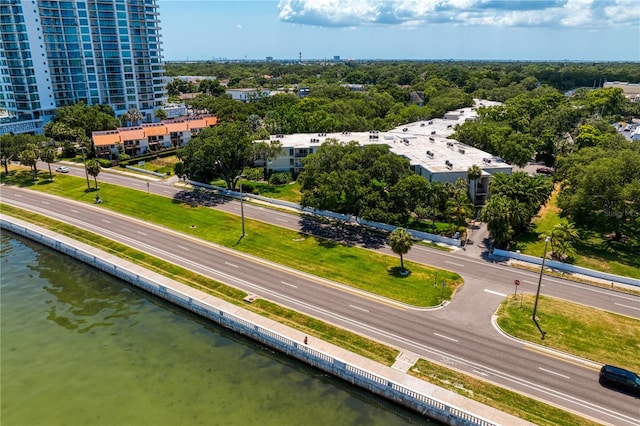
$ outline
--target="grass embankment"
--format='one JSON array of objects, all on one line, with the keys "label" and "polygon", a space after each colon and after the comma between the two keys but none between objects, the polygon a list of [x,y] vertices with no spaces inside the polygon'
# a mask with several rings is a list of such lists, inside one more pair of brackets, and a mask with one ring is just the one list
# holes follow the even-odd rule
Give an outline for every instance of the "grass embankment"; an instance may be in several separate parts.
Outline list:
[{"label": "grass embankment", "polygon": [[[301,195],[299,183],[297,181],[288,184],[278,185],[273,185],[266,182],[262,182],[243,180],[242,181],[243,192],[295,203],[300,203]],[[226,183],[222,180],[211,182],[215,186],[226,187]]]},{"label": "grass embankment", "polygon": [[541,426],[594,426],[600,424],[520,394],[441,366],[422,359],[415,363],[408,373],[419,378],[464,396]]},{"label": "grass embankment", "polygon": [[547,333],[545,339],[541,340],[539,331],[531,319],[535,299],[535,295],[524,295],[521,308],[520,294],[515,300],[512,296],[505,299],[498,310],[498,325],[509,335],[569,353],[604,364],[613,364],[635,371],[640,371],[640,320],[540,295],[536,316],[541,327]]},{"label": "grass embankment", "polygon": [[266,300],[259,299],[252,304],[248,304],[242,300],[248,294],[242,291],[197,274],[191,271],[92,233],[34,213],[0,203],[0,209],[3,214],[11,215],[59,233],[117,256],[135,263],[145,268],[195,288],[219,298],[269,318],[310,335],[344,348],[351,351],[388,366],[392,365],[399,353],[397,349],[390,347],[292,310],[277,305]]},{"label": "grass embankment", "polygon": [[[404,277],[398,273],[399,259],[394,257],[275,226],[245,218],[246,237],[241,238],[241,221],[240,217],[201,206],[196,206],[137,190],[101,183],[99,193],[103,202],[99,208],[108,209],[160,225],[249,254],[366,291],[415,306],[433,306],[449,299],[462,283],[461,277],[453,272],[442,270],[411,262],[404,263],[412,273]],[[54,182],[43,180],[33,183],[28,172],[18,172],[14,175],[3,177],[3,181],[87,203],[93,203],[96,192],[86,190],[83,179],[65,175],[56,175]],[[440,282],[445,282],[444,292],[440,286]],[[437,276],[438,286],[433,285]]]},{"label": "grass embankment", "polygon": [[[574,259],[570,259],[574,265],[614,274],[636,278],[640,278],[640,257],[638,253],[640,246],[607,240],[595,232],[580,229],[580,239],[573,244],[577,254]],[[524,254],[540,257],[544,250],[544,237],[550,234],[555,225],[568,222],[566,218],[560,217],[561,210],[557,205],[558,185],[555,190],[547,204],[541,208],[537,216],[533,219],[530,231],[523,234],[516,238],[515,245],[510,248],[514,250],[519,250]]]}]

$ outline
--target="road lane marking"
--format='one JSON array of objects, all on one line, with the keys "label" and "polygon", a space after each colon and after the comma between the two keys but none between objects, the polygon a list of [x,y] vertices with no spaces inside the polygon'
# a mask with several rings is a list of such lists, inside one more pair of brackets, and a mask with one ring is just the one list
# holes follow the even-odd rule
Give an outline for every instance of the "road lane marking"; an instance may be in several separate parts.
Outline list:
[{"label": "road lane marking", "polygon": [[498,292],[486,289],[484,289],[485,292],[497,295],[504,297],[508,296],[507,295],[503,293]]},{"label": "road lane marking", "polygon": [[141,231],[137,231],[137,233],[142,235],[147,236],[147,234]]},{"label": "road lane marking", "polygon": [[50,203],[46,201],[41,201],[42,204],[49,205]]},{"label": "road lane marking", "polygon": [[457,343],[458,341],[458,340],[441,334],[437,333],[434,332],[433,334],[439,337],[452,341]]},{"label": "road lane marking", "polygon": [[536,284],[538,283],[526,280],[523,280],[524,283],[532,284]]},{"label": "road lane marking", "polygon": [[112,222],[106,219],[102,219],[103,222],[107,223],[111,223]]},{"label": "road lane marking", "polygon": [[73,213],[79,213],[79,211],[72,209],[69,210]]},{"label": "road lane marking", "polygon": [[282,284],[295,288],[297,288],[299,287],[295,285],[287,282],[281,281]]},{"label": "road lane marking", "polygon": [[237,268],[239,267],[238,265],[228,262],[225,261],[224,263],[230,266]]},{"label": "road lane marking", "polygon": [[369,310],[353,305],[348,305],[351,307],[355,309],[356,309],[366,312],[370,312]]},{"label": "road lane marking", "polygon": [[459,267],[463,267],[466,266],[462,264],[449,261],[445,261],[445,263],[451,264]]},{"label": "road lane marking", "polygon": [[599,371],[602,365],[588,360],[583,360],[577,357],[575,357],[561,353],[555,352],[551,350],[545,348],[529,345],[523,345],[524,349],[544,355],[548,357],[581,367],[591,370],[595,371]]},{"label": "road lane marking", "polygon": [[539,367],[539,369],[548,373],[552,374],[568,379],[570,379],[570,377],[563,374],[558,373],[541,367]]},{"label": "road lane marking", "polygon": [[622,304],[618,303],[613,303],[616,305],[622,307],[638,310],[640,310],[640,307],[635,307]]},{"label": "road lane marking", "polygon": [[487,372],[476,370],[475,369],[471,371],[475,372],[474,373],[487,377],[490,375],[486,373]]},{"label": "road lane marking", "polygon": [[189,249],[183,246],[179,245],[177,245],[177,247],[183,250],[188,251],[189,251]]}]

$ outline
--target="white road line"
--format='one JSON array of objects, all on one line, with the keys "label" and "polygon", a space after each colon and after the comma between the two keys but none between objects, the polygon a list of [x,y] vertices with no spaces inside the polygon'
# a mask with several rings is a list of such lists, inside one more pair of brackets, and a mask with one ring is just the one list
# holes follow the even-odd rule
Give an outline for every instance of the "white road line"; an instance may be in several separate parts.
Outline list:
[{"label": "white road line", "polygon": [[147,236],[147,234],[141,231],[137,231],[137,233],[142,235]]},{"label": "white road line", "polygon": [[536,284],[538,283],[526,280],[523,280],[524,283],[532,284]]},{"label": "white road line", "polygon": [[370,312],[369,310],[353,305],[348,305],[351,307],[355,309],[356,309],[366,312]]},{"label": "white road line", "polygon": [[483,371],[476,370],[474,369],[475,370],[471,370],[475,373],[483,376],[488,377],[489,375]]},{"label": "white road line", "polygon": [[449,261],[445,261],[445,263],[451,264],[457,266],[462,267],[466,266],[462,264]]},{"label": "white road line", "polygon": [[508,296],[507,295],[503,293],[498,292],[486,289],[484,289],[485,292],[497,295],[504,297]]},{"label": "white road line", "polygon": [[640,307],[635,307],[622,304],[618,303],[614,303],[615,305],[627,308],[638,310],[640,310]]},{"label": "white road line", "polygon": [[46,201],[41,201],[42,204],[49,205],[50,203]]},{"label": "white road line", "polygon": [[294,288],[298,288],[299,287],[293,284],[282,281],[280,282],[283,284]]},{"label": "white road line", "polygon": [[540,367],[539,368],[539,369],[548,373],[552,374],[568,379],[570,379],[570,377],[553,371]]},{"label": "white road line", "polygon": [[177,247],[183,250],[188,251],[189,251],[189,249],[183,246],[179,245],[177,245]]},{"label": "white road line", "polygon": [[239,266],[235,264],[228,262],[225,261],[225,265],[226,264],[233,267],[238,268]]},{"label": "white road line", "polygon": [[433,334],[439,337],[452,341],[457,343],[458,341],[458,340],[441,334],[437,333],[434,332]]},{"label": "white road line", "polygon": [[72,209],[69,210],[73,213],[79,213],[79,211]]},{"label": "white road line", "polygon": [[101,220],[106,223],[111,223],[109,220],[103,219]]}]

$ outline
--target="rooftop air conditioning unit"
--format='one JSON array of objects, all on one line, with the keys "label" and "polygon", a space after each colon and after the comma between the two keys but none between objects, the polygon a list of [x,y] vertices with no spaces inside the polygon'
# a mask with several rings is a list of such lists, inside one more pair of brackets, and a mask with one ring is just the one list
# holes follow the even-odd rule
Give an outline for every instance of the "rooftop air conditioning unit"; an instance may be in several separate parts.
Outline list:
[{"label": "rooftop air conditioning unit", "polygon": [[429,150],[426,152],[427,156],[428,156],[432,158],[434,157],[434,153],[431,151]]},{"label": "rooftop air conditioning unit", "polygon": [[458,152],[461,154],[465,154],[465,149],[460,148],[459,150],[458,148]]},{"label": "rooftop air conditioning unit", "polygon": [[434,142],[435,142],[435,139],[433,137],[429,137],[429,141]]}]

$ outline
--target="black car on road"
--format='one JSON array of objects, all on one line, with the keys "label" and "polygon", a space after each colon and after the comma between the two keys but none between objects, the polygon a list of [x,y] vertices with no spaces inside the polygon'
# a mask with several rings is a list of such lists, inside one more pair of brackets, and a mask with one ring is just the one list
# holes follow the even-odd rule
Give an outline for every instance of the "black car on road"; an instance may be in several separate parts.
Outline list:
[{"label": "black car on road", "polygon": [[640,376],[633,372],[622,368],[609,365],[604,365],[600,371],[599,380],[601,384],[607,387],[612,388],[640,397]]}]

